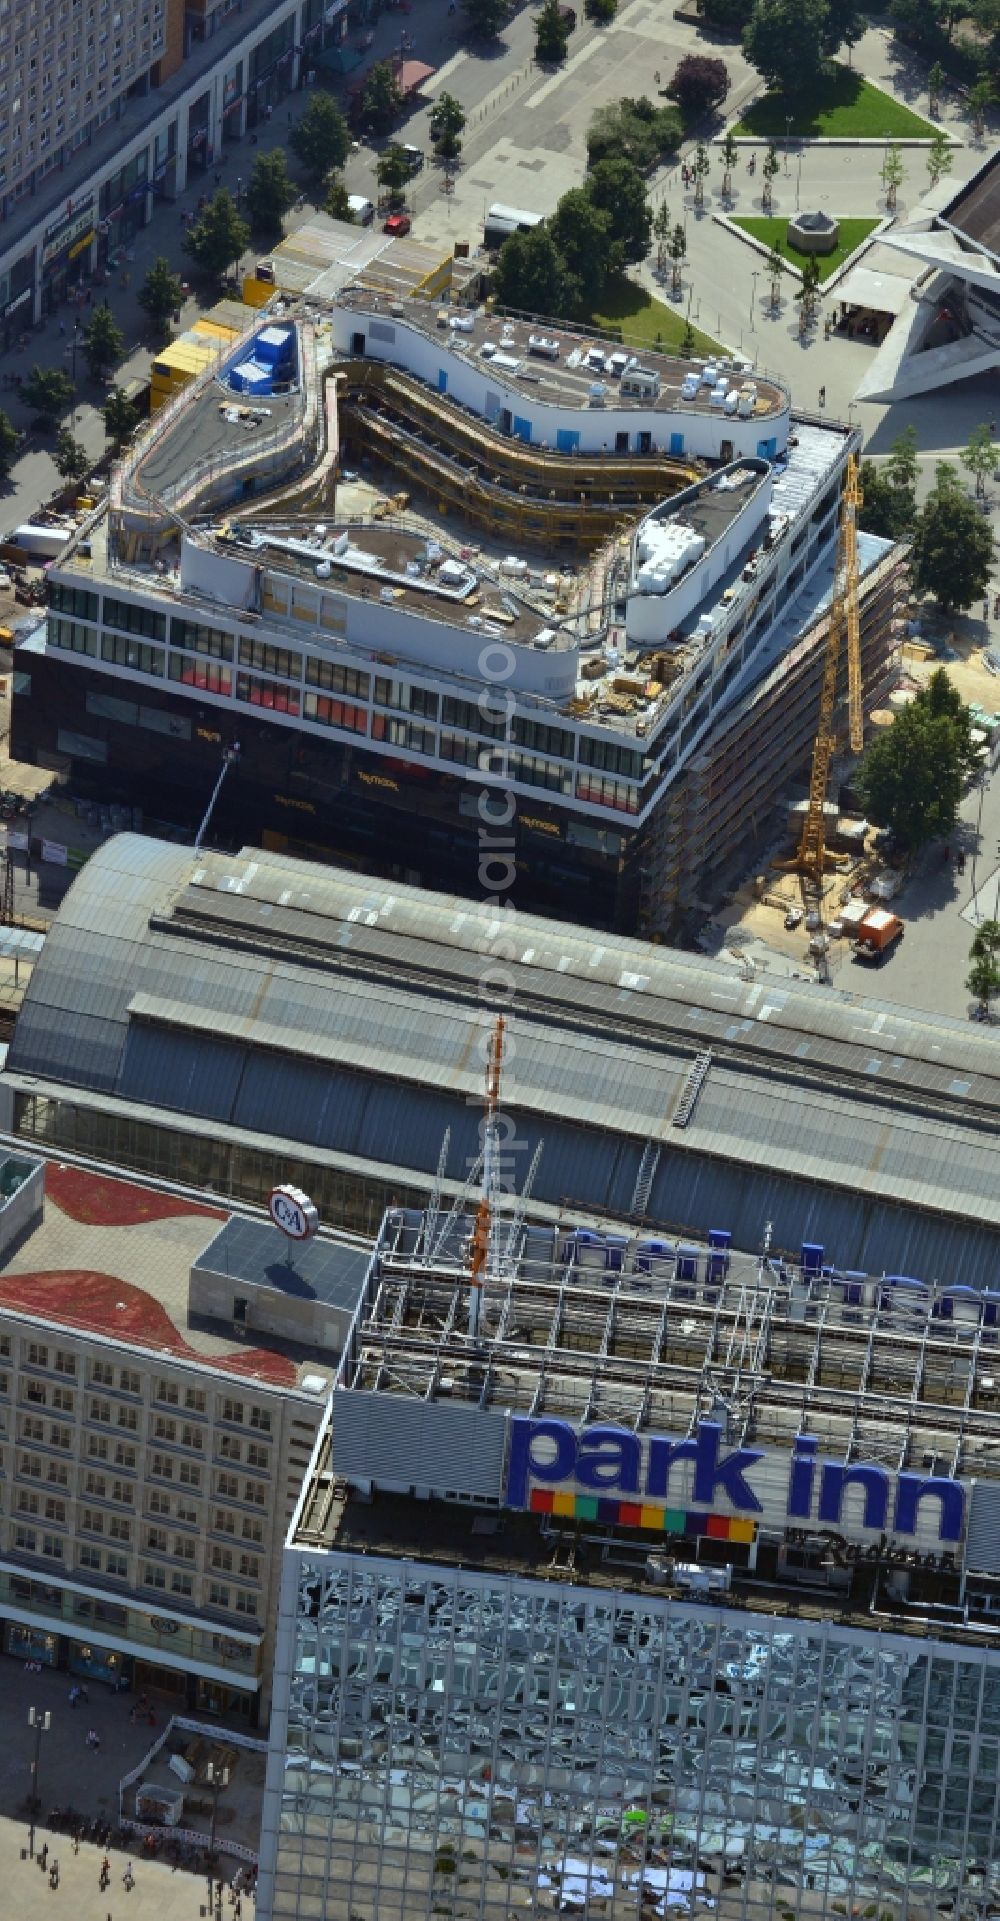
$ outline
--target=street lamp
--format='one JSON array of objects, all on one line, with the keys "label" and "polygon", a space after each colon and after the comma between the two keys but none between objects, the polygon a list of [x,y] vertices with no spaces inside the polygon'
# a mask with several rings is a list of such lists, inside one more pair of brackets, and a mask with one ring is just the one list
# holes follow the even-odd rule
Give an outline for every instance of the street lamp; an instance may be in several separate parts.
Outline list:
[{"label": "street lamp", "polygon": [[784,169],[786,178],[789,172],[788,156],[790,148],[791,130],[793,116],[790,115],[786,117],[786,146],[784,156]]},{"label": "street lamp", "polygon": [[217,1815],[219,1794],[227,1787],[230,1779],[230,1771],[227,1765],[217,1765],[211,1760],[206,1764],[205,1779],[212,1792],[213,1798],[209,1845],[209,1862],[214,1864],[215,1854]]},{"label": "street lamp", "polygon": [[34,1845],[37,1809],[40,1805],[38,1793],[38,1778],[41,1736],[50,1729],[51,1716],[49,1711],[40,1711],[33,1706],[29,1709],[28,1724],[35,1732],[34,1752],[31,1769],[29,1853],[29,1858],[34,1859]]}]

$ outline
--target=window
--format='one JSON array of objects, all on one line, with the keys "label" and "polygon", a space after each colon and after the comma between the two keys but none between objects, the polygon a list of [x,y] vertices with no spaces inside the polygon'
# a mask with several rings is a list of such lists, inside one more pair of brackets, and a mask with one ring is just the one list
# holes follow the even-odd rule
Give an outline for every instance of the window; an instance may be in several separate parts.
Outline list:
[{"label": "window", "polygon": [[49,1428],[49,1446],[67,1450],[71,1447],[72,1431],[68,1427],[52,1423]]},{"label": "window", "polygon": [[250,1592],[238,1590],[236,1598],[236,1611],[251,1617],[256,1617],[258,1611],[257,1596]]},{"label": "window", "polygon": [[34,1380],[28,1378],[25,1389],[25,1399],[30,1404],[43,1406],[47,1405],[48,1392],[45,1385]]},{"label": "window", "polygon": [[176,1383],[160,1377],[155,1384],[154,1395],[155,1400],[167,1405],[174,1406],[178,1404],[179,1391]]},{"label": "window", "polygon": [[76,1400],[72,1389],[60,1387],[54,1387],[52,1401],[54,1409],[72,1414]]},{"label": "window", "polygon": [[376,676],[374,688],[374,700],[379,705],[409,712],[428,719],[437,720],[439,700],[438,694],[406,682],[398,682],[386,677]]},{"label": "window", "polygon": [[35,1553],[37,1537],[35,1530],[19,1524],[14,1530],[14,1545],[16,1550],[27,1553]]},{"label": "window", "polygon": [[231,1573],[234,1565],[232,1550],[214,1544],[211,1550],[211,1566],[215,1569]]},{"label": "window", "polygon": [[107,1499],[107,1483],[104,1477],[88,1472],[85,1476],[84,1488],[86,1494],[95,1498]]},{"label": "window", "polygon": [[257,1407],[253,1407],[250,1412],[250,1426],[261,1433],[270,1434],[272,1430],[272,1416],[270,1411]]},{"label": "window", "polygon": [[68,1375],[76,1375],[76,1359],[73,1354],[63,1350],[56,1350],[55,1359],[55,1366],[56,1370]]},{"label": "window", "polygon": [[135,1470],[137,1457],[136,1448],[130,1444],[119,1441],[115,1443],[114,1460],[115,1465],[131,1471]]},{"label": "window", "polygon": [[366,734],[368,727],[368,715],[365,709],[347,702],[306,691],[303,706],[304,717],[327,726],[340,728],[353,733]]},{"label": "window", "polygon": [[258,639],[242,636],[239,641],[239,663],[267,674],[293,680],[301,680],[302,668],[302,656],[299,652],[277,647]]},{"label": "window", "polygon": [[581,763],[608,772],[626,775],[637,780],[642,775],[642,757],[640,753],[613,741],[597,740],[581,736],[579,743],[579,758]]},{"label": "window", "polygon": [[242,1444],[238,1438],[227,1434],[222,1434],[219,1439],[219,1453],[221,1458],[236,1462],[240,1462],[242,1458]]},{"label": "window", "polygon": [[233,1535],[235,1531],[235,1516],[230,1512],[224,1509],[215,1509],[213,1519],[214,1531]]},{"label": "window", "polygon": [[93,1384],[98,1385],[111,1386],[113,1382],[113,1372],[111,1364],[97,1361],[92,1364],[90,1379]]},{"label": "window", "polygon": [[177,1426],[174,1420],[158,1416],[154,1420],[154,1435],[156,1439],[171,1443],[176,1443],[177,1433]]},{"label": "window", "polygon": [[444,725],[457,728],[463,733],[470,733],[494,739],[503,739],[506,732],[506,720],[490,714],[489,703],[495,700],[495,695],[487,695],[481,706],[447,696],[443,698],[441,717]]},{"label": "window", "polygon": [[162,649],[122,635],[103,633],[101,644],[101,657],[105,660],[151,676],[162,677],[164,670],[164,654]]},{"label": "window", "polygon": [[25,1358],[26,1364],[46,1369],[49,1365],[49,1351],[47,1346],[32,1342],[28,1344]]},{"label": "window", "polygon": [[627,782],[593,776],[578,775],[576,785],[576,794],[579,799],[635,815],[639,808],[639,790]]},{"label": "window", "polygon": [[241,1518],[241,1539],[252,1543],[261,1544],[263,1537],[263,1526],[261,1521],[255,1517],[245,1516]]},{"label": "window", "polygon": [[116,1550],[107,1552],[105,1563],[105,1568],[107,1573],[114,1578],[123,1580],[127,1578],[128,1570],[128,1562],[126,1556]]},{"label": "window", "polygon": [[259,708],[299,716],[301,711],[301,694],[298,688],[285,683],[240,673],[237,677],[236,696],[239,700]]},{"label": "window", "polygon": [[170,646],[213,658],[232,662],[234,658],[234,637],[224,631],[194,623],[175,617],[170,620]]},{"label": "window", "polygon": [[201,1488],[201,1466],[182,1460],[179,1471],[179,1479],[181,1484],[196,1490]]},{"label": "window", "polygon": [[171,1571],[170,1589],[173,1594],[189,1599],[193,1594],[193,1577],[189,1573],[178,1570]]},{"label": "window", "polygon": [[16,1498],[16,1511],[31,1516],[38,1516],[40,1512],[40,1497],[36,1492],[25,1489],[19,1489]]},{"label": "window", "polygon": [[208,1585],[208,1605],[222,1609],[228,1609],[230,1604],[230,1591],[228,1587],[212,1580]]},{"label": "window", "polygon": [[18,1473],[29,1478],[42,1479],[43,1465],[42,1457],[31,1454],[21,1454],[18,1458]]},{"label": "window", "polygon": [[148,1499],[148,1510],[150,1514],[169,1516],[171,1509],[171,1502],[168,1494],[154,1489],[150,1493]]},{"label": "window", "polygon": [[43,1555],[49,1558],[62,1561],[64,1552],[64,1545],[62,1540],[58,1537],[48,1533],[44,1533],[42,1539],[42,1546],[41,1551]]},{"label": "window", "polygon": [[119,1504],[131,1507],[134,1503],[134,1489],[130,1483],[115,1479],[111,1485],[111,1499]]},{"label": "window", "polygon": [[64,1502],[53,1497],[47,1497],[45,1503],[45,1517],[47,1521],[60,1525],[65,1525],[66,1517],[66,1508]]},{"label": "window", "polygon": [[230,1473],[220,1472],[216,1478],[218,1495],[223,1498],[239,1499],[239,1481],[237,1476]]},{"label": "window", "polygon": [[200,1429],[189,1424],[185,1424],[181,1431],[181,1443],[184,1447],[198,1451],[202,1450],[204,1443],[204,1436]]},{"label": "window", "polygon": [[61,613],[74,615],[81,619],[97,621],[99,617],[99,604],[97,595],[87,590],[73,587],[61,582],[50,583],[48,591],[48,603],[50,608]]},{"label": "window", "polygon": [[166,1587],[166,1575],[164,1569],[154,1564],[143,1565],[141,1579],[141,1584],[146,1587],[161,1590]]},{"label": "window", "polygon": [[81,1528],[83,1532],[99,1535],[104,1533],[104,1515],[100,1510],[87,1507],[84,1507],[81,1514]]},{"label": "window", "polygon": [[141,1394],[141,1378],[138,1372],[128,1369],[121,1369],[119,1377],[119,1385],[120,1391],[137,1396]]},{"label": "window", "polygon": [[305,679],[307,684],[331,693],[344,694],[357,698],[367,699],[370,689],[370,676],[365,672],[347,667],[322,658],[307,656],[305,662]]},{"label": "window", "polygon": [[58,1486],[67,1487],[69,1483],[69,1471],[67,1463],[59,1461],[49,1461],[45,1478],[49,1484]]},{"label": "window", "polygon": [[138,1424],[138,1410],[130,1406],[119,1406],[117,1410],[117,1425],[130,1431],[137,1432]]},{"label": "window", "polygon": [[111,1539],[124,1543],[130,1542],[131,1536],[131,1520],[118,1515],[112,1515],[109,1520],[109,1535]]},{"label": "window", "polygon": [[180,1498],[177,1507],[177,1518],[179,1522],[192,1525],[197,1525],[199,1518],[198,1508],[190,1501]]},{"label": "window", "polygon": [[168,676],[172,681],[207,692],[229,696],[232,690],[232,674],[230,669],[199,657],[195,659],[171,652],[168,664]]},{"label": "window", "polygon": [[41,1442],[44,1437],[44,1425],[40,1418],[33,1416],[23,1416],[21,1423],[21,1436],[30,1441]]},{"label": "window", "polygon": [[244,1404],[240,1401],[224,1398],[222,1402],[220,1419],[233,1424],[242,1425],[244,1420]]},{"label": "window", "polygon": [[144,1546],[149,1551],[160,1553],[167,1553],[167,1535],[165,1530],[157,1526],[147,1528]]},{"label": "window", "polygon": [[194,1540],[189,1537],[178,1535],[174,1535],[173,1540],[172,1552],[174,1558],[189,1562],[194,1562],[196,1549]]},{"label": "window", "polygon": [[90,1435],[87,1442],[87,1453],[89,1457],[107,1461],[109,1457],[109,1442],[106,1436]]},{"label": "window", "polygon": [[99,1571],[101,1566],[101,1555],[98,1547],[82,1542],[78,1550],[78,1564],[83,1570]]},{"label": "window", "polygon": [[259,1579],[260,1563],[256,1556],[241,1553],[239,1563],[239,1572],[241,1577],[255,1581]]},{"label": "window", "polygon": [[185,1391],[184,1404],[186,1410],[201,1414],[206,1413],[207,1399],[205,1390],[199,1390],[188,1387]]},{"label": "window", "polygon": [[420,753],[433,754],[436,750],[433,730],[418,723],[401,719],[388,718],[380,713],[372,716],[371,734],[373,739],[382,741]]},{"label": "window", "polygon": [[270,1464],[270,1449],[258,1443],[250,1442],[247,1449],[247,1464],[251,1467],[264,1470],[268,1469]]},{"label": "window", "polygon": [[88,1418],[92,1421],[110,1424],[111,1418],[111,1404],[106,1400],[96,1397],[91,1397],[88,1408]]},{"label": "window", "polygon": [[170,1457],[154,1451],[150,1458],[148,1471],[151,1477],[167,1480],[172,1480],[174,1472],[174,1462]]},{"label": "window", "polygon": [[243,1500],[248,1504],[261,1506],[265,1505],[267,1497],[267,1486],[264,1482],[257,1483],[247,1480],[243,1485]]},{"label": "window", "polygon": [[126,634],[140,635],[152,640],[164,641],[166,637],[166,617],[161,613],[105,595],[103,609],[103,621],[106,626],[113,627]]}]

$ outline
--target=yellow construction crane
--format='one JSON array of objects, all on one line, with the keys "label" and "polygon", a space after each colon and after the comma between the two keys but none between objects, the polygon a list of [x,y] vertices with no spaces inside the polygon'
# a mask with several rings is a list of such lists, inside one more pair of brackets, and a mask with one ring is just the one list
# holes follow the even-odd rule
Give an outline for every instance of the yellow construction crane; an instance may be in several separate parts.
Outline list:
[{"label": "yellow construction crane", "polygon": [[854,754],[863,749],[863,727],[857,539],[858,515],[862,500],[857,458],[852,452],[847,463],[821,695],[819,723],[813,747],[808,809],[797,854],[791,865],[821,887],[826,856],[825,835],[825,811],[830,767],[836,748],[835,717],[838,669],[845,636],[847,644],[850,746]]}]

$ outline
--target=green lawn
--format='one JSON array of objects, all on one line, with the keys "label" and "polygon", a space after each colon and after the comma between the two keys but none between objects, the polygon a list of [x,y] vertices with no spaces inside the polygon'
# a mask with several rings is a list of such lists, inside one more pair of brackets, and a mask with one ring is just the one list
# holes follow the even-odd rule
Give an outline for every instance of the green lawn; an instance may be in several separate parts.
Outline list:
[{"label": "green lawn", "polygon": [[[801,271],[807,257],[787,244],[788,216],[782,217],[733,217],[733,223],[769,248],[779,245],[783,255],[792,265]],[[840,236],[838,247],[829,254],[817,256],[821,281],[829,278],[879,224],[877,219],[851,218],[839,220]]]},{"label": "green lawn", "polygon": [[734,130],[737,135],[785,139],[791,117],[791,135],[802,137],[853,138],[932,138],[936,128],[901,103],[866,82],[858,73],[835,62],[814,88],[789,102],[782,93],[768,93],[754,103]]},{"label": "green lawn", "polygon": [[[625,278],[609,284],[601,298],[599,310],[588,316],[588,325],[620,332],[624,346],[646,348],[659,348],[668,353],[678,351],[685,331],[685,303],[676,309],[657,300],[636,283]],[[694,341],[693,354],[699,356],[711,355],[719,350],[719,342],[693,327]]]}]

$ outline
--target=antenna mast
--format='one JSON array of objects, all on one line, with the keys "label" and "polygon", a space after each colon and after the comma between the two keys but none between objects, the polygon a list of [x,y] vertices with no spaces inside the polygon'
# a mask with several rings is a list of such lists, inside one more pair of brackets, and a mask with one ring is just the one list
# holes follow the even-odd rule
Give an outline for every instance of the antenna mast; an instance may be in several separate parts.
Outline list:
[{"label": "antenna mast", "polygon": [[469,1297],[469,1334],[474,1338],[478,1335],[483,1281],[487,1271],[493,1276],[498,1267],[498,1226],[496,1206],[499,1176],[499,1146],[497,1127],[506,1023],[504,1015],[497,1015],[487,1057],[483,1144],[483,1170],[482,1189],[468,1249]]}]

